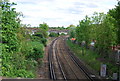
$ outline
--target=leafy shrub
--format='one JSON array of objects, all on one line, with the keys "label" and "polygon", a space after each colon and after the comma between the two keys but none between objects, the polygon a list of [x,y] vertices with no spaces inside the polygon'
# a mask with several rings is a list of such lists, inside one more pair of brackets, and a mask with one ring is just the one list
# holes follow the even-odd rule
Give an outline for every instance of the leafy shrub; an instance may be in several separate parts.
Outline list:
[{"label": "leafy shrub", "polygon": [[[10,78],[16,77],[31,78],[35,77],[35,73],[34,75],[33,70],[34,70],[37,63],[33,60],[27,60],[23,54],[21,53],[20,55],[20,52],[7,52],[6,49],[6,45],[4,44],[0,45],[2,46],[2,56],[1,54],[2,60],[2,64],[1,68],[2,72],[0,74],[1,76],[12,77]],[[29,68],[27,68],[28,66],[29,64]]]},{"label": "leafy shrub", "polygon": [[13,78],[14,77],[30,78],[34,78],[35,77],[36,67],[38,63],[36,60],[43,57],[43,44],[42,44],[38,42],[34,42],[28,43],[30,40],[30,36],[26,34],[25,28],[22,28],[20,22],[19,18],[20,14],[15,11],[15,8],[11,8],[11,6],[15,5],[15,3],[8,3],[10,2],[6,0],[2,0],[0,4],[1,8],[1,10],[2,14],[0,14],[1,20],[0,26],[2,27],[2,31],[1,29],[0,32],[3,34],[1,35],[0,35],[2,39],[2,42],[0,41],[1,42],[0,45],[2,48],[0,51],[2,51],[2,54],[0,56],[2,59],[0,74],[0,76],[4,76]]},{"label": "leafy shrub", "polygon": [[19,70],[17,70],[17,75],[18,73],[17,77],[21,77],[30,78],[34,78],[36,76],[34,75],[33,74],[33,73],[29,71],[27,71],[23,69]]},{"label": "leafy shrub", "polygon": [[37,32],[31,37],[32,41],[34,41],[41,42],[45,47],[46,45],[47,40],[44,36],[43,33],[39,32]]},{"label": "leafy shrub", "polygon": [[59,32],[58,34],[53,32],[52,32],[48,35],[51,37],[58,37],[59,36]]},{"label": "leafy shrub", "polygon": [[39,43],[41,42],[37,42],[33,41],[35,42],[31,41],[33,42],[29,42],[29,45],[30,43],[33,49],[33,52],[29,55],[27,56],[31,58],[32,58],[37,61],[38,59],[43,57],[43,52],[44,54],[43,47],[44,47],[43,44]]}]

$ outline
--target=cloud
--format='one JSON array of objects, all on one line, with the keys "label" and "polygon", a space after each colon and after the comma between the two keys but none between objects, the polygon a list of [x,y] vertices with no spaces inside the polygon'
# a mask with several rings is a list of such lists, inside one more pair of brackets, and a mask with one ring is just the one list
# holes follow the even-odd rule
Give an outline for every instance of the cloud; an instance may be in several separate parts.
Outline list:
[{"label": "cloud", "polygon": [[98,5],[91,3],[87,5],[87,7],[92,8],[98,8]]},{"label": "cloud", "polygon": [[45,22],[50,26],[67,26],[71,24],[77,25],[79,21],[80,20],[84,18],[86,14],[87,15],[92,15],[95,11],[100,12],[104,12],[106,13],[109,9],[114,8],[115,4],[117,4],[117,1],[113,0],[10,0],[10,2],[13,2],[17,3],[17,6],[14,6],[18,12],[22,12],[24,14],[25,18],[22,18],[22,23],[27,24],[31,24],[33,26],[38,26],[40,23]]}]

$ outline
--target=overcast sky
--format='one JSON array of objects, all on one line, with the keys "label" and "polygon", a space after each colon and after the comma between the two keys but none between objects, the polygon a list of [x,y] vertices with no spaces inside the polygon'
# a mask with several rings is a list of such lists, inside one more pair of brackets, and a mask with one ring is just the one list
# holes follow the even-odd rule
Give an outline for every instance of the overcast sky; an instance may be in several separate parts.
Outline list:
[{"label": "overcast sky", "polygon": [[31,24],[31,26],[37,26],[42,23],[44,22],[47,23],[50,27],[65,26],[65,27],[70,25],[71,24],[78,25],[79,20],[82,20],[85,16],[86,15],[90,16],[91,15],[96,11],[97,12],[102,12],[107,13],[109,10],[110,9],[114,8],[117,3],[117,0],[10,0],[10,2],[14,2],[18,4],[15,6],[14,6],[18,12],[22,12],[25,17],[23,18],[21,18],[23,24]]}]

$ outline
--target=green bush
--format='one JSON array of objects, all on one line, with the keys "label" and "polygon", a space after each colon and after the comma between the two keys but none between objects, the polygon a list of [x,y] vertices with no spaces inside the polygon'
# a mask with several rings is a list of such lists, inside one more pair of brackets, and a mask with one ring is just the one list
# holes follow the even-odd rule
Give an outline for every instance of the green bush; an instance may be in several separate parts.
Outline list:
[{"label": "green bush", "polygon": [[58,37],[59,36],[59,32],[58,34],[53,32],[52,32],[48,35],[51,37]]},{"label": "green bush", "polygon": [[46,38],[42,38],[41,41],[41,43],[45,46],[46,46],[47,40]]},{"label": "green bush", "polygon": [[45,46],[46,46],[47,40],[41,32],[38,32],[36,33],[32,36],[31,37],[32,41],[36,41],[41,43]]},{"label": "green bush", "polygon": [[0,48],[3,47],[0,50],[3,53],[0,56],[0,61],[2,58],[2,63],[0,64],[1,68],[0,72],[0,76],[10,77],[11,78],[15,77],[30,78],[34,78],[36,75],[36,67],[38,64],[37,60],[43,57],[43,44],[39,43],[42,41],[40,39],[40,42],[33,42],[29,43],[30,39],[30,36],[25,33],[27,32],[24,27],[21,27],[21,22],[20,24],[19,16],[21,16],[21,14],[16,12],[15,9],[15,8],[10,7],[16,4],[14,3],[9,3],[9,1],[7,0],[2,0],[0,4],[1,7],[2,5],[1,10],[2,14],[0,14],[1,16],[1,22],[0,24],[2,28],[0,31],[3,34],[1,35],[2,40],[0,44],[1,47]]},{"label": "green bush", "polygon": [[37,42],[33,41],[35,42],[31,41],[33,42],[29,42],[29,45],[30,43],[33,49],[33,52],[28,55],[28,57],[32,58],[37,61],[38,59],[43,57],[43,52],[44,54],[43,47],[44,47],[43,44],[39,43],[41,42]]},{"label": "green bush", "polygon": [[[26,59],[24,55],[22,53],[18,52],[6,52],[6,45],[2,44],[1,47],[2,45],[2,56],[1,54],[2,60],[1,72],[2,71],[0,74],[0,76],[4,76],[13,78],[16,77],[28,78],[32,78],[35,77],[35,72],[34,71],[37,64],[34,60],[30,60]],[[27,49],[26,51],[28,51]]]},{"label": "green bush", "polygon": [[34,75],[33,74],[31,71],[27,71],[23,69],[19,70],[18,69],[16,73],[18,74],[17,77],[21,77],[30,78],[34,78],[36,76]]}]

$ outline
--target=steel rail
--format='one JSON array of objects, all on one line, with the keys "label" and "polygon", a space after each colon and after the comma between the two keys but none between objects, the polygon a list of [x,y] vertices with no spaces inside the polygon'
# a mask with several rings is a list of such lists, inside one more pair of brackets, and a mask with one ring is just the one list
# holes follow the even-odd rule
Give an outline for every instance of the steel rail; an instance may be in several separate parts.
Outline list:
[{"label": "steel rail", "polygon": [[66,57],[63,52],[62,50],[61,53],[62,55],[63,53],[63,57],[67,63],[74,75],[75,75],[77,81],[78,80],[79,80],[77,76],[71,66],[66,58]]},{"label": "steel rail", "polygon": [[61,72],[65,81],[67,81],[67,78],[63,70],[63,68],[60,62],[60,60],[58,56],[58,50],[56,46],[56,53],[57,55],[56,56],[59,66]]},{"label": "steel rail", "polygon": [[95,81],[95,79],[94,79],[89,75],[91,74],[87,74],[89,73],[81,66],[83,65],[80,65],[80,60],[70,51],[65,43],[65,39],[64,41],[64,45],[66,46],[66,50],[70,53],[67,54],[71,57],[71,59],[76,65],[77,67],[78,65],[79,69],[83,71],[83,72],[86,76],[86,78],[87,78],[91,81]]},{"label": "steel rail", "polygon": [[[67,81],[66,75],[65,74],[63,70],[62,65],[60,63],[59,57],[57,56],[58,50],[57,47],[55,47],[56,45],[55,45],[58,38],[54,39],[50,45],[48,54],[49,54],[48,61],[49,61],[49,71],[50,71],[50,79],[52,79],[52,80],[57,80],[57,77],[55,73],[54,66],[53,66],[53,61],[52,60],[53,60],[53,50],[54,50],[54,48],[55,48],[56,59],[57,59],[58,65],[59,67],[64,80]],[[54,48],[53,47],[54,46]],[[55,46],[54,46],[55,45]]]},{"label": "steel rail", "polygon": [[54,69],[52,60],[53,58],[52,59],[52,54],[53,50],[52,52],[53,48],[52,45],[53,45],[56,39],[54,39],[50,45],[48,53],[48,57],[49,65],[50,77],[50,79],[55,80],[56,80],[56,77]]},{"label": "steel rail", "polygon": [[[58,55],[59,51],[58,53],[58,50],[56,46],[55,49],[53,47],[53,43],[54,45],[56,41],[57,40],[61,37],[57,37],[59,38],[54,39],[50,45],[48,54],[49,54],[48,56],[49,66],[50,75],[50,79],[55,80],[57,79],[54,68],[52,59],[53,59],[52,53],[53,55],[53,49],[55,50],[56,57],[58,64],[60,70],[63,77],[63,79],[67,81],[67,78],[64,71],[60,61],[60,59]],[[65,48],[68,53],[67,53],[73,62],[74,64],[75,62],[75,64],[80,70],[81,71],[85,74],[86,78],[90,80],[91,81],[95,81],[95,78],[90,76],[92,75],[87,71],[86,72],[86,68],[85,70],[83,64],[82,66],[80,60],[74,55],[72,51],[71,52],[65,42],[65,40],[63,40],[63,44],[64,42],[63,46],[64,44]],[[68,62],[69,61],[65,59],[65,55],[64,54],[64,58],[70,67],[77,79],[77,75],[76,75]],[[64,51],[60,51],[61,53]]]}]

